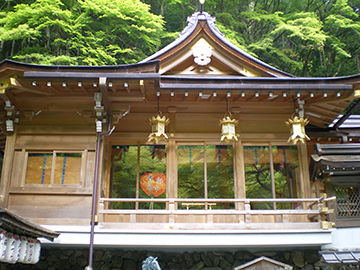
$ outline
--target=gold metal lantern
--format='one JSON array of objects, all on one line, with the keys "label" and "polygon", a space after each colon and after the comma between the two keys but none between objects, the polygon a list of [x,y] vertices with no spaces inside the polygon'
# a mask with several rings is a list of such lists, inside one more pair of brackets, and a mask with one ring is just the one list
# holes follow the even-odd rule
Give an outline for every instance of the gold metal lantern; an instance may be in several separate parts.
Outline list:
[{"label": "gold metal lantern", "polygon": [[148,142],[152,142],[154,140],[156,145],[157,144],[162,140],[168,140],[168,137],[165,132],[165,126],[169,124],[170,120],[163,116],[161,111],[159,110],[160,92],[157,92],[158,105],[157,103],[158,109],[157,114],[148,119],[149,124],[152,126],[152,131],[148,137]]},{"label": "gold metal lantern", "polygon": [[221,137],[220,141],[230,142],[233,141],[238,141],[236,134],[235,126],[236,127],[238,123],[238,120],[234,119],[231,119],[231,116],[228,112],[224,117],[224,118],[219,121],[219,125],[221,125]]},{"label": "gold metal lantern", "polygon": [[238,122],[238,120],[234,119],[231,118],[231,114],[228,109],[228,96],[230,95],[228,92],[226,99],[226,109],[227,111],[223,119],[219,120],[219,124],[221,127],[221,137],[220,141],[230,142],[234,141],[238,141],[238,139],[236,135],[236,131],[235,127],[237,126]]},{"label": "gold metal lantern", "polygon": [[305,127],[309,122],[308,118],[305,119],[296,115],[286,121],[285,122],[290,129],[291,136],[289,137],[288,142],[292,141],[294,145],[295,144],[299,141],[304,144],[306,140],[310,140],[310,138],[306,135],[305,131]]},{"label": "gold metal lantern", "polygon": [[157,144],[162,140],[168,140],[168,137],[165,132],[165,126],[169,124],[169,122],[171,121],[164,116],[163,117],[161,112],[157,112],[159,113],[155,116],[153,116],[147,120],[152,127],[152,132],[148,137],[148,142],[155,140],[156,145]]}]

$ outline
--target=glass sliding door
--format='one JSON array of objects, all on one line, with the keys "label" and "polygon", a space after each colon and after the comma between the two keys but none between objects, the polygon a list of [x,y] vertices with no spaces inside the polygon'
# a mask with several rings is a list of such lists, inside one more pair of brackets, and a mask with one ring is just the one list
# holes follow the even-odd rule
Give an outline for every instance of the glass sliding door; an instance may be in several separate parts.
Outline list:
[{"label": "glass sliding door", "polygon": [[[112,147],[112,185],[111,196],[114,198],[166,198],[166,147],[161,145],[118,145]],[[122,202],[111,203],[111,209],[165,209],[165,203],[156,203],[148,202],[144,203]]]},{"label": "glass sliding door", "polygon": [[[296,146],[244,146],[245,184],[246,182],[246,198],[298,198],[300,189],[299,184],[299,171],[298,152]],[[289,203],[278,203],[276,206],[271,203],[254,203],[251,209],[272,209],[275,207],[279,209],[282,208],[293,208],[297,206]]]},{"label": "glass sliding door", "polygon": [[204,187],[204,147],[201,145],[182,145],[178,147],[178,198],[205,198]]},{"label": "glass sliding door", "polygon": [[[234,180],[232,146],[222,145],[204,145],[179,145],[177,150],[178,158],[178,198],[234,198]],[[234,204],[224,203],[216,203],[216,205],[211,205],[212,208],[219,209],[226,209],[233,208]],[[190,208],[197,209],[204,209],[205,205],[200,204],[198,205],[194,205]],[[180,203],[179,208],[184,208]]]},{"label": "glass sliding door", "polygon": [[[272,146],[272,150],[274,171],[275,192],[276,198],[300,198],[300,182],[298,154],[297,146]],[[298,207],[289,203],[277,203],[277,209],[286,209]]]},{"label": "glass sliding door", "polygon": [[[208,198],[234,198],[234,178],[232,146],[224,145],[206,145],[207,175],[207,184]],[[231,203],[216,203],[218,204],[212,208],[221,209],[233,209],[235,204]]]},{"label": "glass sliding door", "polygon": [[[246,198],[272,198],[272,186],[270,164],[269,146],[245,146],[244,149],[245,178],[246,186]],[[251,209],[272,209],[272,203],[255,203],[251,205]]]}]

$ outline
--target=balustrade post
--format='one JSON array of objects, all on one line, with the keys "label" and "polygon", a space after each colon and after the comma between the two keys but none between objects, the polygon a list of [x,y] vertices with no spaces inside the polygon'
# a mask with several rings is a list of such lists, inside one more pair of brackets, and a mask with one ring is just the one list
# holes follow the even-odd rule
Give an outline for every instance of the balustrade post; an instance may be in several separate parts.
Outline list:
[{"label": "balustrade post", "polygon": [[[209,223],[213,223],[213,216],[214,215],[210,214],[207,214],[206,217],[206,222]],[[206,208],[207,212],[208,213],[211,211],[211,207],[210,205],[210,211],[209,209],[207,208]],[[207,207],[208,206],[206,201],[206,207]]]},{"label": "balustrade post", "polygon": [[104,216],[103,212],[105,208],[104,206],[104,202],[102,201],[100,201],[98,207],[98,221],[100,222],[104,222]]},{"label": "balustrade post", "polygon": [[[327,221],[327,216],[328,214],[332,214],[334,213],[334,209],[329,210],[329,209],[326,204],[326,202],[327,194],[324,194],[319,200],[318,206],[319,214],[319,221],[322,229],[329,229],[336,225],[335,224],[335,223],[328,220]],[[334,198],[328,198],[331,200]]]},{"label": "balustrade post", "polygon": [[327,194],[324,194],[322,197],[321,196],[317,205],[317,209],[319,210],[319,219],[320,225],[322,229],[329,229],[330,227],[330,225],[328,221],[326,221],[326,213],[328,210],[328,208],[324,206],[324,199],[327,198]]},{"label": "balustrade post", "polygon": [[169,201],[169,212],[170,210],[169,219],[169,223],[175,223],[175,214],[174,216],[173,211],[175,211],[175,202],[173,201]]},{"label": "balustrade post", "polygon": [[245,200],[245,212],[246,210],[245,219],[245,223],[251,223],[251,212],[250,214],[251,208],[250,202],[249,200]]}]

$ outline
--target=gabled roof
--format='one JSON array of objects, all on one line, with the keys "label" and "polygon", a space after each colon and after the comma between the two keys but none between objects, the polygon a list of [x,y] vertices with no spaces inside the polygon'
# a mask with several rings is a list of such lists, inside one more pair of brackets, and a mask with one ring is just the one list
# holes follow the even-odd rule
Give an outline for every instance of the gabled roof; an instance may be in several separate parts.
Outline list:
[{"label": "gabled roof", "polygon": [[[249,269],[259,269],[257,268],[250,267],[265,261],[267,264],[266,268],[264,269],[271,269],[267,267],[271,264],[271,268],[274,269],[284,269],[289,270],[293,269],[293,267],[289,265],[283,263],[269,258],[264,256],[262,256],[249,262],[234,268],[234,270]],[[258,268],[261,269],[263,268]]]},{"label": "gabled roof", "polygon": [[140,62],[143,63],[154,60],[161,60],[160,74],[168,73],[172,74],[180,72],[182,67],[184,72],[188,66],[192,63],[194,47],[201,46],[203,52],[207,42],[211,49],[211,61],[208,67],[216,66],[220,69],[220,73],[226,73],[234,75],[241,75],[245,77],[294,77],[294,76],[265,63],[242,50],[225,38],[224,34],[215,26],[215,18],[204,12],[196,12],[190,17],[188,17],[188,24],[176,40],[156,53]]}]

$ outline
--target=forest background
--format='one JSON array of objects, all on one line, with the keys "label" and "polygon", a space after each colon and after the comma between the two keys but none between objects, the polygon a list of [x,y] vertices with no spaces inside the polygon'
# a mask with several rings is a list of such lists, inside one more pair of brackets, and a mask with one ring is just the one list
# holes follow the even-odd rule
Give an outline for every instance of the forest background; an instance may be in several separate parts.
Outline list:
[{"label": "forest background", "polygon": [[[7,58],[27,63],[57,65],[111,65],[135,63],[145,58],[175,40],[187,23],[187,17],[199,9],[199,0],[22,0],[0,0],[0,60]],[[360,73],[360,63],[359,59],[360,23],[359,16],[360,0],[206,0],[204,10],[217,18],[216,26],[224,33],[226,38],[245,51],[271,65],[300,77],[307,76],[313,77],[338,76]]]}]

